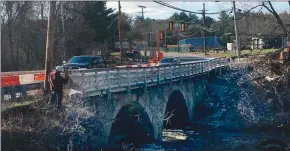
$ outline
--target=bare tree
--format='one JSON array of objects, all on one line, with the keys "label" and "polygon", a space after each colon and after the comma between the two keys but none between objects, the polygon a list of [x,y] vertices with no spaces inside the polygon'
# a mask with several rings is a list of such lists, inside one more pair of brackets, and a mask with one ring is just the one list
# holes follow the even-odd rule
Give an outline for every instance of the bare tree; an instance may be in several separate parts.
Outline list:
[{"label": "bare tree", "polygon": [[283,31],[283,33],[287,38],[288,36],[288,41],[289,39],[289,35],[290,29],[288,32],[287,30],[284,23],[277,12],[276,11],[273,6],[271,2],[269,1],[268,0],[266,5],[266,2],[264,2],[262,3],[265,8],[275,17],[277,22],[281,27]]}]

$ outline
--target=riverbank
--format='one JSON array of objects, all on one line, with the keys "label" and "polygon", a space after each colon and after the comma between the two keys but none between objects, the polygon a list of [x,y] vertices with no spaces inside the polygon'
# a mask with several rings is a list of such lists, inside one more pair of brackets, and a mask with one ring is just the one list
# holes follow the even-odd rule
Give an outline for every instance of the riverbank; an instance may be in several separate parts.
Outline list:
[{"label": "riverbank", "polygon": [[[219,51],[218,53],[216,52],[207,52],[207,55],[206,55],[202,52],[179,52],[181,53],[175,52],[163,52],[165,57],[172,56],[180,57],[189,56],[195,57],[208,58],[213,58],[228,57],[232,57],[236,56],[234,52],[235,51]],[[263,50],[242,50],[241,53],[241,57],[246,56],[255,56],[264,55],[276,51],[276,49],[265,49]],[[285,50],[286,52],[286,49]]]},{"label": "riverbank", "polygon": [[[264,66],[259,66],[248,64],[250,67],[244,63],[232,67],[231,73],[217,78],[212,82],[208,84],[206,95],[203,102],[197,106],[193,121],[190,126],[183,130],[164,130],[163,143],[158,143],[146,145],[140,150],[163,150],[202,151],[216,151],[220,150],[233,151],[262,151],[266,150],[281,151],[289,150],[290,142],[290,111],[289,109],[290,95],[288,87],[290,84],[287,80],[287,70],[281,70],[282,73],[278,75],[271,71],[270,65],[264,62],[260,62]],[[287,68],[288,65],[281,65],[281,69]]]}]

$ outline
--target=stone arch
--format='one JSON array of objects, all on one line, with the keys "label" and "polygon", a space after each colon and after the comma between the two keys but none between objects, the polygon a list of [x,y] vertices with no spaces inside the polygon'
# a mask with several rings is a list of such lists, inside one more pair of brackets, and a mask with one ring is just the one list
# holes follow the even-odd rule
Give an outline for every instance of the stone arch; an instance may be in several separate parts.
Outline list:
[{"label": "stone arch", "polygon": [[164,114],[166,119],[167,118],[170,116],[169,122],[168,120],[164,120],[163,125],[164,128],[174,128],[181,129],[185,127],[188,123],[190,120],[190,114],[188,108],[187,101],[186,101],[184,96],[180,90],[173,90],[169,96],[168,101],[166,105],[165,114]]},{"label": "stone arch", "polygon": [[153,141],[155,140],[153,126],[148,116],[148,115],[144,109],[139,103],[134,101],[126,104],[121,108],[115,118],[115,120],[112,124],[109,137],[108,138],[108,142],[116,145],[121,144],[124,142],[127,143],[141,144],[154,142]]}]

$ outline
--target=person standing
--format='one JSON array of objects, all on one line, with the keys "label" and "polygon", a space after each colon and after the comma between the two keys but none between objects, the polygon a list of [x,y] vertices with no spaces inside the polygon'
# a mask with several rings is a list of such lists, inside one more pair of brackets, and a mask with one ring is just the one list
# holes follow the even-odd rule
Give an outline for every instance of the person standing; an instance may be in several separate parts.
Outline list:
[{"label": "person standing", "polygon": [[[62,105],[63,93],[63,85],[67,83],[69,78],[67,70],[64,70],[63,66],[57,66],[55,69],[55,71],[52,71],[49,75],[50,91],[55,93],[57,97],[56,96],[57,106],[60,109]],[[64,77],[61,76],[61,72],[62,74],[64,71]]]}]

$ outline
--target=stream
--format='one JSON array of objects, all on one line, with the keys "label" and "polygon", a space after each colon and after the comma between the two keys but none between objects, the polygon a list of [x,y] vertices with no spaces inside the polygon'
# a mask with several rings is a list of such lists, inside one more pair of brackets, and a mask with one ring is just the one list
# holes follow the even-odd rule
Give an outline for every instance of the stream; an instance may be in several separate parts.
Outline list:
[{"label": "stream", "polygon": [[195,107],[196,108],[193,121],[183,129],[163,129],[163,138],[161,142],[156,142],[139,146],[138,149],[144,151],[156,151],[160,150],[177,151],[196,151],[241,150],[274,150],[272,151],[286,150],[290,143],[289,117],[290,114],[279,106],[279,100],[278,102],[266,97],[264,93],[255,92],[256,90],[249,81],[251,80],[248,76],[253,74],[244,66],[234,68],[229,73],[217,78],[212,82],[209,83],[206,89],[206,94],[203,101]]}]

